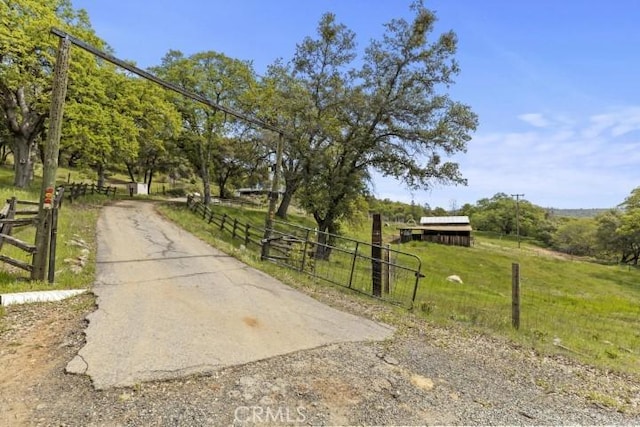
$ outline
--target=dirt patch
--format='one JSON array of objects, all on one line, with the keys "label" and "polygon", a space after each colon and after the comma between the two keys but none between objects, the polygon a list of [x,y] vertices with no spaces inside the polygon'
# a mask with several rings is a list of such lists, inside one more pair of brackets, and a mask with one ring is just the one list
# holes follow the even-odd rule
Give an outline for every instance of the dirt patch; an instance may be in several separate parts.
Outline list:
[{"label": "dirt patch", "polygon": [[20,305],[7,307],[4,317],[0,319],[0,396],[0,425],[18,425],[26,423],[29,419],[31,410],[41,404],[35,391],[41,386],[43,379],[48,377],[54,370],[63,368],[65,357],[69,357],[83,338],[84,317],[92,310],[93,300],[92,295],[83,295],[64,302]]}]

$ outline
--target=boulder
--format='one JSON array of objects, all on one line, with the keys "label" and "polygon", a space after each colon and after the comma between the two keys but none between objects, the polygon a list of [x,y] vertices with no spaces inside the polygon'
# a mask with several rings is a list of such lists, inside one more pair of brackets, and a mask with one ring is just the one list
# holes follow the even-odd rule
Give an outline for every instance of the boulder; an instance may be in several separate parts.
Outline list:
[{"label": "boulder", "polygon": [[446,278],[447,281],[456,283],[463,284],[463,282],[461,278],[457,275],[451,275]]}]

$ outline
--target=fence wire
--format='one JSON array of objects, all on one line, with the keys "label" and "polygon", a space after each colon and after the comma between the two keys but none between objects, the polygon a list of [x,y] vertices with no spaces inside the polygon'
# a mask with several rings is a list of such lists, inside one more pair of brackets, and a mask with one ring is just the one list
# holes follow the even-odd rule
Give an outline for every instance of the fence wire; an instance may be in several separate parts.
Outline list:
[{"label": "fence wire", "polygon": [[[265,228],[242,222],[225,214],[218,214],[198,200],[189,195],[187,204],[191,210],[209,224],[235,239],[244,240],[245,248],[259,251],[269,260],[277,264],[354,291],[401,306],[412,308],[417,292],[421,275],[421,260],[417,256],[384,246],[375,246],[370,243],[319,231],[286,222],[274,221],[273,229],[268,231],[271,238],[264,240]],[[383,253],[380,259],[373,257],[371,251],[376,247]],[[267,250],[263,252],[263,245],[267,245]]]}]

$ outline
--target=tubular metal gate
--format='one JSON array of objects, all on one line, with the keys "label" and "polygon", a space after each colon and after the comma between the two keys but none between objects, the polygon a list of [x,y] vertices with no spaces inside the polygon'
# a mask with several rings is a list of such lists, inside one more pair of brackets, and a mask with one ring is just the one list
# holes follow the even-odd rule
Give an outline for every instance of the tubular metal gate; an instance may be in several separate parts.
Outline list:
[{"label": "tubular metal gate", "polygon": [[[189,208],[216,229],[229,234],[250,249],[259,251],[264,254],[264,258],[285,267],[293,269],[319,279],[395,304],[412,309],[421,275],[421,260],[418,256],[393,249],[386,245],[381,246],[382,257],[378,259],[371,256],[374,247],[371,243],[322,232],[286,222],[275,221],[268,240],[258,238],[265,232],[263,228],[240,222],[226,214],[218,214],[198,200],[189,196],[187,203]],[[373,284],[379,284],[379,292]],[[265,251],[261,250],[266,245]]]}]

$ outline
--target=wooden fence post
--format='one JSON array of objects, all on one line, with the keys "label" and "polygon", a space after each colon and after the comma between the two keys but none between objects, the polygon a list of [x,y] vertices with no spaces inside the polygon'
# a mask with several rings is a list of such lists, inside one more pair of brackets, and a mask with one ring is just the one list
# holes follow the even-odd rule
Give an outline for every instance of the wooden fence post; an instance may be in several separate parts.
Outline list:
[{"label": "wooden fence post", "polygon": [[[7,199],[8,204],[8,208],[5,219],[15,219],[16,206],[17,200],[15,196],[8,200]],[[12,231],[13,226],[9,223],[0,226],[0,231],[5,235],[10,236]],[[0,250],[3,245],[3,239],[0,235]]]},{"label": "wooden fence post", "polygon": [[47,258],[49,246],[51,213],[52,203],[51,197],[54,191],[58,164],[59,150],[65,99],[67,90],[71,42],[68,35],[60,40],[55,64],[49,118],[49,125],[46,142],[44,147],[43,174],[39,206],[39,215],[35,239],[36,251],[33,256],[31,276],[31,280],[44,280],[47,266]]},{"label": "wooden fence post", "polygon": [[232,235],[232,239],[235,239],[236,237],[237,224],[238,222],[236,218],[234,218],[233,225]]},{"label": "wooden fence post", "polygon": [[356,245],[353,254],[352,262],[351,263],[351,267],[348,286],[351,289],[353,283],[353,279],[356,266],[357,259],[359,246],[359,242],[356,242]]},{"label": "wooden fence post", "polygon": [[250,224],[247,223],[245,226],[245,247],[249,248],[248,247],[250,242],[250,236],[249,232],[250,228]]},{"label": "wooden fence post", "polygon": [[520,267],[518,263],[513,263],[512,266],[512,325],[515,329],[519,329],[520,325]]}]

